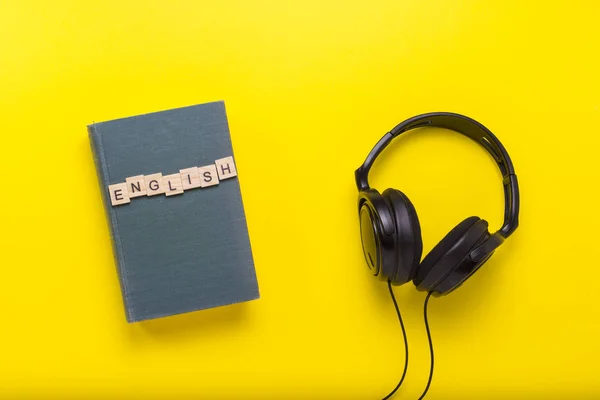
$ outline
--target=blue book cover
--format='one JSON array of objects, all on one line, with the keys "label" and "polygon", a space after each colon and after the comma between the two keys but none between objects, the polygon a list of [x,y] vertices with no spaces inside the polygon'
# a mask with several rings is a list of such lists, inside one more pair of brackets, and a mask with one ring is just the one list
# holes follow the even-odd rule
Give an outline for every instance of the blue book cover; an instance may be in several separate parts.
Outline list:
[{"label": "blue book cover", "polygon": [[102,200],[105,206],[118,276],[123,297],[127,322],[134,322],[258,299],[259,292],[240,188],[224,103],[213,102],[88,125],[93,156],[98,174]]}]

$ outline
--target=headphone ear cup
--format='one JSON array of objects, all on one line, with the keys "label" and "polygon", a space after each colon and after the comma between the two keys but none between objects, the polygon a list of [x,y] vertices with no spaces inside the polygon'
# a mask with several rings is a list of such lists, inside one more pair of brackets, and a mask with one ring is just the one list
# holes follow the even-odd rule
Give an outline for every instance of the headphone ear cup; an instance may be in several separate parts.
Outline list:
[{"label": "headphone ear cup", "polygon": [[388,189],[383,192],[383,196],[389,203],[396,226],[396,242],[395,246],[396,260],[396,273],[392,280],[392,284],[400,285],[410,281],[414,278],[417,272],[422,254],[423,245],[419,220],[415,209],[413,205],[406,195],[400,191],[395,189]]},{"label": "headphone ear cup", "polygon": [[480,243],[487,237],[489,237],[487,221],[483,220],[478,217],[469,217],[461,222],[448,233],[430,252],[423,260],[413,282],[419,291],[432,291],[456,268],[460,266],[468,256],[472,249]]},{"label": "headphone ear cup", "polygon": [[388,201],[377,191],[373,189],[359,192],[359,214],[361,237],[363,252],[367,265],[373,274],[382,280],[391,280],[396,276],[395,249],[395,225]]}]

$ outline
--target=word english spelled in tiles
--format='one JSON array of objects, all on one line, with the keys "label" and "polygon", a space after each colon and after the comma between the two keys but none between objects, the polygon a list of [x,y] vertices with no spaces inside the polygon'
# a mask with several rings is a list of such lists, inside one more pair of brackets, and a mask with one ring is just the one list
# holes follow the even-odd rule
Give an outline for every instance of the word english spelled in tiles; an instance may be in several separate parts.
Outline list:
[{"label": "word english spelled in tiles", "polygon": [[108,185],[109,194],[112,206],[124,205],[130,203],[133,198],[144,196],[152,196],[163,194],[166,196],[172,196],[182,194],[186,191],[198,188],[206,188],[212,186],[218,185],[220,181],[238,176],[234,161],[232,156],[216,160],[214,164],[198,167],[193,167],[182,169],[177,173],[166,175],[159,173],[155,173],[147,175],[138,175],[126,178],[124,182]]}]

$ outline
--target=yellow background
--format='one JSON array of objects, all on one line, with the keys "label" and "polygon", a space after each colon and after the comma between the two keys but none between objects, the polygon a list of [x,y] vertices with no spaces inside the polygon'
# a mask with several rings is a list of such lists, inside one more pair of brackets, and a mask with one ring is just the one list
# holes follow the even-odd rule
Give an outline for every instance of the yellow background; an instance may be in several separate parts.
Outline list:
[{"label": "yellow background", "polygon": [[[375,142],[398,122],[420,112],[439,111],[461,112],[484,123],[502,140],[512,156],[521,185],[521,226],[481,271],[453,295],[430,301],[430,313],[437,363],[430,399],[600,398],[600,321],[598,250],[598,157],[600,121],[599,7],[595,1],[546,2],[500,1],[156,1],[15,1],[0,2],[0,231],[1,261],[0,398],[257,399],[378,399],[395,386],[404,360],[400,329],[385,284],[369,276],[361,251],[353,174]],[[226,102],[262,298],[249,303],[129,325],[125,321],[108,232],[86,130],[89,123],[221,99]],[[470,215],[482,216],[497,230],[502,220],[502,192],[499,173],[489,156],[466,138],[444,131],[427,131],[398,140],[379,160],[371,176],[375,188],[399,187],[412,199],[420,216],[426,253],[456,224]],[[398,398],[416,398],[425,385],[430,361],[422,318],[423,294],[409,285],[396,289],[411,344],[410,372]]]}]

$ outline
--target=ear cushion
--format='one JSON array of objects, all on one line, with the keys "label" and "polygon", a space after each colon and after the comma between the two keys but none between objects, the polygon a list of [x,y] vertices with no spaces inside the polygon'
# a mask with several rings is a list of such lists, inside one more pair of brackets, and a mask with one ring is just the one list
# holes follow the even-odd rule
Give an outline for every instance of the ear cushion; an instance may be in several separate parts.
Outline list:
[{"label": "ear cushion", "polygon": [[392,280],[394,284],[399,285],[410,281],[414,278],[419,266],[423,248],[420,225],[415,208],[406,195],[400,191],[395,189],[388,189],[383,192],[384,198],[388,201],[396,226],[396,262],[397,266],[395,276]]},{"label": "ear cushion", "polygon": [[459,265],[462,261],[487,232],[488,222],[477,217],[469,217],[460,223],[449,232],[430,252],[423,260],[415,277],[414,283],[419,290],[431,290],[452,271],[452,269]]}]

